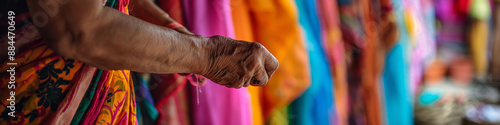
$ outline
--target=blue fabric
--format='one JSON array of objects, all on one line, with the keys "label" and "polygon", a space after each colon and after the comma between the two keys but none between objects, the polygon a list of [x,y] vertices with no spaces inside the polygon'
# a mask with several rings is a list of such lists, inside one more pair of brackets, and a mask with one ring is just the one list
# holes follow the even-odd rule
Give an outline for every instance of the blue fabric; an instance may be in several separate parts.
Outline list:
[{"label": "blue fabric", "polygon": [[332,86],[333,83],[329,65],[321,44],[321,31],[316,9],[316,0],[296,0],[299,14],[299,21],[303,28],[303,35],[305,39],[306,48],[308,52],[311,71],[311,86],[297,99],[293,101],[289,107],[289,118],[291,124],[306,125],[324,125],[331,124],[330,121],[334,119],[334,112]]},{"label": "blue fabric", "polygon": [[424,92],[419,98],[420,104],[424,106],[428,106],[432,105],[437,101],[438,101],[441,95],[440,93],[426,92]]},{"label": "blue fabric", "polygon": [[387,122],[387,125],[413,125],[413,112],[411,100],[408,76],[408,68],[407,55],[409,39],[404,20],[404,14],[403,9],[402,0],[393,0],[394,13],[397,21],[399,34],[399,38],[396,44],[388,54],[386,58],[383,76],[383,87],[385,96],[385,106]]},{"label": "blue fabric", "polygon": [[144,73],[139,73],[133,72],[132,74],[132,78],[134,82],[135,87],[134,88],[136,100],[136,113],[138,120],[141,124],[153,124],[157,119],[159,115],[159,114],[154,105],[154,101],[151,94],[149,90],[148,80],[150,74]]}]

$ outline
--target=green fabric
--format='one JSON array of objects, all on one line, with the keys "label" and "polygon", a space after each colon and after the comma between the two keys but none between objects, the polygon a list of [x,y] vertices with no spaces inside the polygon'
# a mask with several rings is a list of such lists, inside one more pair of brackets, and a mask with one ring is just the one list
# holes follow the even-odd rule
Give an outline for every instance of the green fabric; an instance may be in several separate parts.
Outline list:
[{"label": "green fabric", "polygon": [[97,84],[99,82],[101,75],[103,71],[98,69],[94,75],[92,80],[91,84],[87,90],[84,97],[79,105],[76,113],[72,120],[70,125],[76,125],[80,122],[88,108],[94,95],[96,90]]},{"label": "green fabric", "polygon": [[137,110],[137,114],[136,115],[140,124],[154,124],[157,119],[159,115],[159,114],[154,105],[153,99],[151,94],[149,90],[149,85],[148,85],[151,75],[148,73],[139,73],[133,72],[131,76],[135,86],[134,87],[136,99]]}]

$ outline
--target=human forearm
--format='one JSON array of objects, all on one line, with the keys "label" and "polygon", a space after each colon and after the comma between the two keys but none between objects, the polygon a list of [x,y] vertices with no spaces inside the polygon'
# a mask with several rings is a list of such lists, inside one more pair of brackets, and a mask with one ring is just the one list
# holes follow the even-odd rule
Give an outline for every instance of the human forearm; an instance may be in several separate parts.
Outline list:
[{"label": "human forearm", "polygon": [[[116,11],[107,11],[103,17],[109,17],[109,23],[104,23],[95,30],[94,36],[89,38],[88,42],[81,42],[79,49],[86,50],[83,46],[102,52],[93,54],[102,56],[95,56],[102,59],[89,58],[87,63],[96,65],[103,64],[112,64],[104,67],[112,69],[128,69],[140,72],[163,73],[200,73],[196,70],[202,69],[200,62],[207,62],[206,51],[202,45],[210,40],[204,37],[191,35],[186,35],[167,28],[159,27],[132,17],[120,13]],[[86,54],[77,58],[87,58]],[[122,65],[113,65],[113,64],[124,64]]]},{"label": "human forearm", "polygon": [[[198,73],[202,66],[201,62],[208,62],[206,56],[201,55],[205,53],[203,48],[200,46],[202,42],[206,42],[208,38],[191,35],[182,34],[170,29],[157,26],[127,15],[108,7],[104,7],[89,1],[71,1],[60,6],[60,11],[53,16],[49,16],[47,25],[39,25],[35,24],[38,28],[41,34],[47,41],[49,47],[61,55],[69,58],[73,58],[102,69],[126,69],[140,72],[163,73]],[[47,12],[34,0],[28,0],[29,9],[32,14],[39,12]],[[91,6],[88,11],[83,13],[76,8],[78,4]],[[46,0],[47,3],[52,0]],[[199,61],[192,61],[196,59]]]},{"label": "human forearm", "polygon": [[[64,4],[56,4],[59,11],[47,17],[46,23],[37,23],[37,18],[33,17],[35,26],[39,29],[40,35],[44,38],[51,49],[61,56],[76,59],[101,69],[130,70],[139,72],[160,73],[194,73],[203,75],[215,82],[224,86],[238,88],[253,85],[260,86],[264,85],[278,67],[278,61],[261,44],[235,40],[227,37],[217,36],[209,38],[195,35],[187,32],[180,33],[173,30],[152,24],[122,13],[111,8],[102,6],[101,0],[71,0]],[[57,3],[58,0],[27,0],[31,15],[48,12],[38,3],[49,2]]]}]

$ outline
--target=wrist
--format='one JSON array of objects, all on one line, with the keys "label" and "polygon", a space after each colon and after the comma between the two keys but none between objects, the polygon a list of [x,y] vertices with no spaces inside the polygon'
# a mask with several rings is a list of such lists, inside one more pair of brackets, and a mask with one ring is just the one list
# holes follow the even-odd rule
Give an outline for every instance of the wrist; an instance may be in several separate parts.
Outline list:
[{"label": "wrist", "polygon": [[213,51],[213,44],[212,40],[208,37],[204,37],[199,35],[195,35],[192,41],[192,43],[194,52],[193,54],[195,58],[191,61],[195,63],[195,66],[191,67],[190,67],[194,74],[206,75],[208,73],[209,69],[210,66],[213,61],[213,58],[210,53]]}]

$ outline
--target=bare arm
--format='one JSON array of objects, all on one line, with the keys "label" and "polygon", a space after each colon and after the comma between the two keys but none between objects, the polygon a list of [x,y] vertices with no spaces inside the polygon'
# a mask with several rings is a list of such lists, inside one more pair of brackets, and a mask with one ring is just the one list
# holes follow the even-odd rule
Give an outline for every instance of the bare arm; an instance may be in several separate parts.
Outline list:
[{"label": "bare arm", "polygon": [[39,2],[55,3],[59,10],[54,16],[48,16],[48,23],[44,25],[37,24],[34,18],[35,24],[38,28],[41,35],[47,40],[49,47],[62,56],[79,60],[87,64],[103,69],[113,70],[124,69],[140,72],[159,73],[194,73],[201,74],[218,83],[231,87],[237,87],[248,86],[252,80],[255,84],[251,85],[265,85],[268,79],[278,67],[277,61],[261,44],[238,41],[224,37],[212,37],[208,38],[199,36],[182,34],[170,29],[157,26],[127,15],[108,7],[103,7],[100,0],[69,0],[64,4],[59,4],[57,0],[27,0],[31,15],[39,13],[48,13]]},{"label": "bare arm", "polygon": [[[60,11],[54,16],[49,16],[47,25],[38,27],[42,36],[46,39],[50,47],[59,54],[69,58],[73,58],[102,69],[127,69],[140,72],[165,73],[174,73],[178,72],[193,73],[200,73],[195,69],[202,69],[200,65],[191,60],[192,58],[181,58],[184,57],[193,57],[202,58],[206,52],[201,48],[201,44],[208,41],[210,39],[189,35],[184,35],[167,28],[160,27],[150,24],[138,19],[124,14],[111,8],[102,6],[99,0],[70,0],[65,4],[58,4]],[[44,12],[37,0],[28,0],[28,5],[32,14],[39,12]],[[54,0],[44,0],[49,2]]]}]

